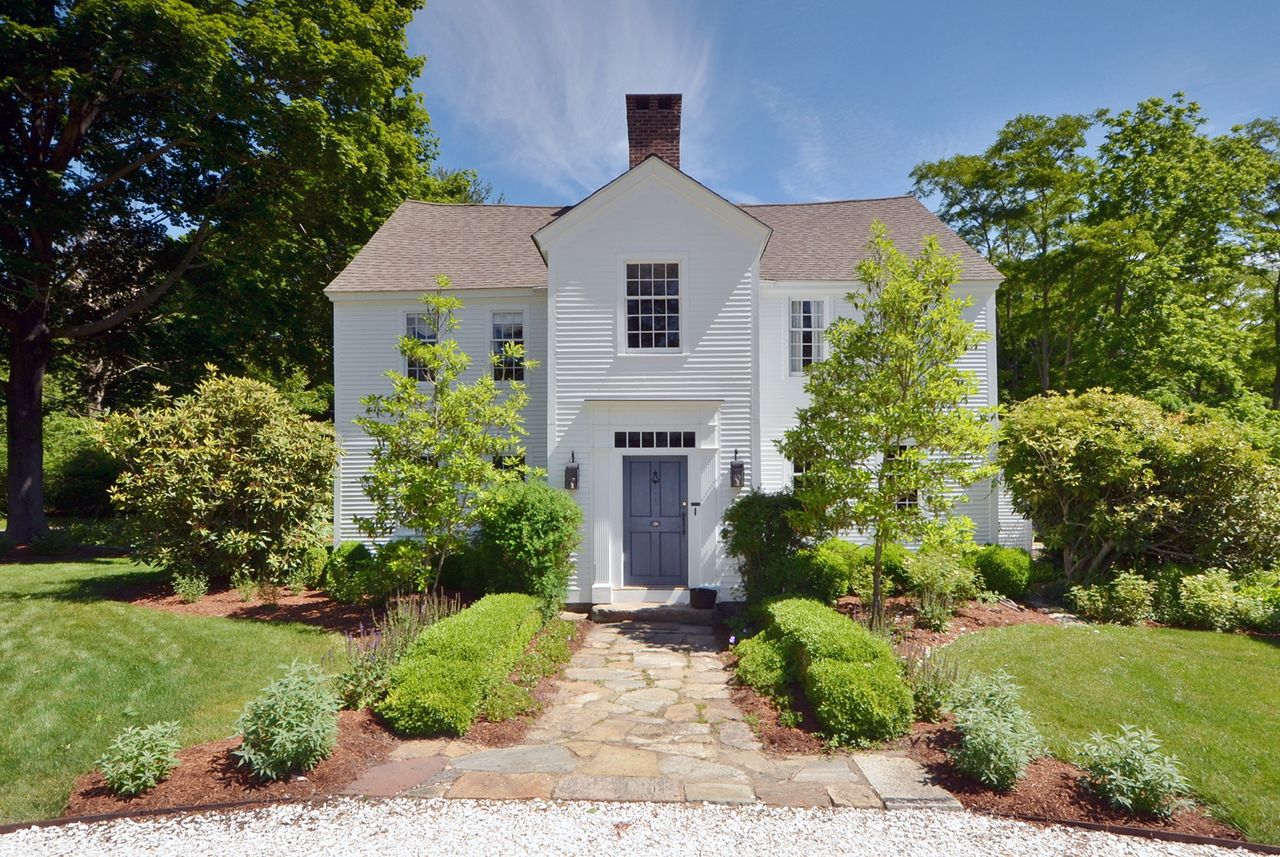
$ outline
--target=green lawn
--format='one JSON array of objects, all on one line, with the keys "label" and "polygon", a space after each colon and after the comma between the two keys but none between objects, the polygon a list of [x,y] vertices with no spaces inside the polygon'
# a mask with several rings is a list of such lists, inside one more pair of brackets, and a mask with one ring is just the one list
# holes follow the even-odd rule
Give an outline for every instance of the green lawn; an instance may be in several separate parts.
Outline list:
[{"label": "green lawn", "polygon": [[1110,731],[1124,723],[1153,729],[1168,750],[1179,757],[1198,797],[1221,819],[1241,829],[1251,840],[1280,845],[1280,640],[1179,630],[1096,626],[1063,627],[1024,625],[986,631],[961,638],[948,648],[963,669],[990,671],[1004,666],[1025,689],[1025,700],[1056,757],[1072,760],[1072,745],[1096,729]]},{"label": "green lawn", "polygon": [[240,710],[276,673],[279,666],[293,659],[320,661],[335,638],[309,626],[177,615],[102,599],[104,593],[121,584],[146,580],[155,574],[123,559],[90,562],[0,565],[0,769],[0,823],[58,815],[77,775],[88,771],[113,737],[127,725],[175,719],[181,722],[183,745],[231,736]]}]

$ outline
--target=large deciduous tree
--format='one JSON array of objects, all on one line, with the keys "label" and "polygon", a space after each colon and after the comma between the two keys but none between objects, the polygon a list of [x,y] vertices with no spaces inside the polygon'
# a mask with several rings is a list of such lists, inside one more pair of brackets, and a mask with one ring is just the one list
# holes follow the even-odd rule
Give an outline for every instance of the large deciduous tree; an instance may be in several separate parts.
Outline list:
[{"label": "large deciduous tree", "polygon": [[807,369],[806,388],[811,403],[797,412],[797,426],[787,431],[777,447],[788,458],[805,466],[794,490],[802,508],[792,515],[800,530],[822,535],[857,527],[872,537],[874,548],[872,616],[882,616],[882,552],[888,542],[931,540],[953,523],[948,518],[960,498],[957,490],[993,474],[989,460],[995,442],[993,414],[970,401],[979,391],[975,375],[958,367],[956,361],[986,338],[963,314],[969,302],[951,294],[961,270],[957,259],[943,255],[933,237],[925,239],[919,257],[911,259],[895,247],[882,223],[873,223],[869,254],[857,271],[863,288],[846,295],[852,312],[827,327],[828,358]]},{"label": "large deciduous tree", "polygon": [[410,88],[422,62],[406,52],[405,28],[421,0],[79,0],[9,3],[0,14],[0,55],[7,57],[0,81],[0,323],[7,346],[8,536],[23,543],[44,528],[41,445],[42,387],[55,342],[86,343],[139,319],[198,270],[210,304],[225,298],[271,308],[252,335],[262,342],[293,339],[295,319],[317,315],[321,287],[397,203],[407,196],[437,197],[452,190],[429,170],[435,150],[422,100]]},{"label": "large deciduous tree", "polygon": [[[922,164],[913,171],[916,193],[940,198],[939,215],[982,250],[1009,278],[999,293],[1002,393],[1014,401],[1039,392],[1103,385],[1157,399],[1170,406],[1234,404],[1249,395],[1244,372],[1248,356],[1245,279],[1249,269],[1251,220],[1267,181],[1267,157],[1257,135],[1240,128],[1221,135],[1206,134],[1199,106],[1178,94],[1170,100],[1148,99],[1129,111],[1081,116],[1019,116],[1007,124],[987,152]],[[1102,133],[1095,151],[1086,146],[1085,133],[1096,126]]]}]

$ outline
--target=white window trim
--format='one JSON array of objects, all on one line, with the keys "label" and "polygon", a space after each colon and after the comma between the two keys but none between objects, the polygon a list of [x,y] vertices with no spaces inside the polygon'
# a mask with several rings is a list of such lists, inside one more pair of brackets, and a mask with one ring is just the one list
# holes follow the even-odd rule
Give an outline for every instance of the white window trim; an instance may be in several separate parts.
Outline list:
[{"label": "white window trim", "polygon": [[[408,328],[410,317],[429,315],[428,311],[415,309],[402,312],[400,331],[400,337],[409,337]],[[412,377],[420,381],[425,379],[418,379],[412,374],[408,356],[400,353],[403,370],[403,374],[407,377]],[[439,337],[436,331],[434,340],[422,340],[425,341],[438,341]],[[398,346],[399,339],[397,339],[397,352]]]},{"label": "white window trim", "polygon": [[[493,337],[494,315],[505,313],[512,314],[519,314],[521,318],[522,338],[522,343],[525,347],[527,356],[528,341],[527,328],[527,313],[525,307],[495,307],[489,309],[486,343],[486,357],[493,355],[493,345],[495,341]],[[490,362],[487,369],[491,378],[493,374],[493,367]],[[512,383],[506,379],[501,380],[495,379],[495,383]],[[522,358],[521,368],[525,368],[525,362]]]},{"label": "white window trim", "polygon": [[[617,340],[617,355],[622,356],[647,356],[656,357],[684,355],[690,353],[687,304],[689,277],[688,253],[641,252],[618,254],[615,263],[617,282],[616,288],[617,300],[616,320]],[[627,341],[627,325],[626,264],[642,264],[647,263],[675,263],[679,265],[680,275],[680,293],[678,297],[680,304],[680,346],[659,348],[630,348]]]},{"label": "white window trim", "polygon": [[803,366],[798,372],[792,368],[791,337],[793,330],[791,323],[791,302],[796,301],[808,301],[822,306],[823,324],[816,344],[817,352],[814,362],[820,362],[826,359],[826,331],[831,323],[829,311],[829,299],[824,297],[788,296],[783,298],[784,332],[784,356],[786,372],[789,377],[804,377],[805,373]]}]

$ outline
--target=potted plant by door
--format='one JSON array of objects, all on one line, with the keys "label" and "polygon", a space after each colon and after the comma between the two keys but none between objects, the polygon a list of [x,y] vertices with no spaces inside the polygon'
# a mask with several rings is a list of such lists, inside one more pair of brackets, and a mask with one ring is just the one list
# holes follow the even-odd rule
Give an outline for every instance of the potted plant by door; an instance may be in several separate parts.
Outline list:
[{"label": "potted plant by door", "polygon": [[709,586],[690,588],[690,605],[696,609],[712,609],[716,603],[717,595],[717,589]]}]

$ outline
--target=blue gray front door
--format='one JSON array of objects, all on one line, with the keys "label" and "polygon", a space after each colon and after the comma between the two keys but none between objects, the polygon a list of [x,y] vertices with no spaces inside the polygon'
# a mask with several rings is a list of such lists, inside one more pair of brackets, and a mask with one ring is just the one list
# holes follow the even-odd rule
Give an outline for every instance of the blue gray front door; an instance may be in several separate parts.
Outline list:
[{"label": "blue gray front door", "polygon": [[688,547],[687,524],[688,490],[687,457],[683,456],[623,457],[624,477],[624,586],[674,587],[688,585]]}]

